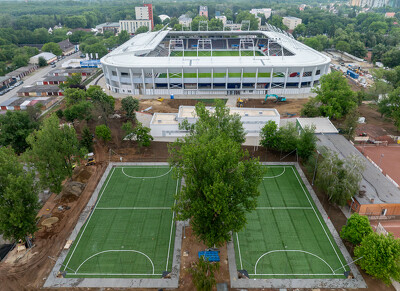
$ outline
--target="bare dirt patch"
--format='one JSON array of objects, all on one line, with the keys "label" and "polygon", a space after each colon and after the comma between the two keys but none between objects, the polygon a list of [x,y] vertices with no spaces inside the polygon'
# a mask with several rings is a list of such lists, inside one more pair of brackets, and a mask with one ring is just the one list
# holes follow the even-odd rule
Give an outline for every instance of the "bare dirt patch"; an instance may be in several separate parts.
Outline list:
[{"label": "bare dirt patch", "polygon": [[244,99],[244,107],[247,108],[275,108],[280,114],[283,117],[287,116],[287,113],[294,114],[299,117],[302,108],[304,104],[308,102],[309,99],[303,98],[305,99],[288,99],[284,102],[280,102],[276,103],[271,97],[269,98],[268,98],[266,102],[262,99]]},{"label": "bare dirt patch", "polygon": [[357,128],[357,134],[360,134],[364,132],[375,139],[383,136],[390,135],[400,135],[394,124],[391,120],[381,117],[381,114],[377,110],[377,106],[372,104],[362,104],[359,108],[360,117],[361,116],[366,118],[366,124],[359,124]]}]

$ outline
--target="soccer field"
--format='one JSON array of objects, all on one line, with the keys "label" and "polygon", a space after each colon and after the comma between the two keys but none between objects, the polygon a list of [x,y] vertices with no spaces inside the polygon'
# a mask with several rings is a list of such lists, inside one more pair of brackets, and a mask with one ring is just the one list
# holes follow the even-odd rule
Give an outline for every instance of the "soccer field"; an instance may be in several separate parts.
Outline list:
[{"label": "soccer field", "polygon": [[67,271],[66,277],[75,278],[161,278],[163,271],[171,271],[174,246],[175,232],[174,214],[171,209],[174,203],[174,195],[180,187],[180,181],[172,178],[172,170],[167,166],[140,166],[120,166],[112,168],[102,187],[93,210],[80,230],[65,259],[61,271]]},{"label": "soccer field", "polygon": [[[240,56],[240,54],[239,50],[235,50],[231,51],[227,50],[228,51],[212,51],[212,56],[220,57],[227,56]],[[191,57],[197,57],[197,51],[195,50],[193,51],[184,51],[184,56]],[[211,55],[211,51],[198,51],[199,57],[210,57]],[[182,57],[183,55],[182,51],[171,51],[170,57]],[[253,51],[241,51],[242,56],[253,56]],[[255,55],[258,56],[265,56],[259,51],[255,51]]]},{"label": "soccer field", "polygon": [[305,186],[299,174],[294,166],[267,166],[260,188],[261,195],[258,199],[258,207],[247,216],[248,224],[244,230],[233,235],[233,240],[235,249],[236,265],[238,270],[246,270],[251,278],[258,279],[288,279],[297,278],[306,279],[345,278],[343,274],[348,267],[340,268],[347,264],[335,241]]}]

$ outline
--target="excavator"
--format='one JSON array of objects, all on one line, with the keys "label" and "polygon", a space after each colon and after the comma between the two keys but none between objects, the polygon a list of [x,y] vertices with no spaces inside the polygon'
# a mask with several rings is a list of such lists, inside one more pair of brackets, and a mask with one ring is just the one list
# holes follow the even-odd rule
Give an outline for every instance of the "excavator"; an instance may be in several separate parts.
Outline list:
[{"label": "excavator", "polygon": [[286,101],[286,97],[275,95],[277,94],[266,94],[266,96],[264,100],[265,103],[269,97],[273,97],[277,99],[273,102],[277,103],[280,102],[284,102]]},{"label": "excavator", "polygon": [[244,101],[239,97],[237,100],[237,107],[243,107],[244,105]]}]

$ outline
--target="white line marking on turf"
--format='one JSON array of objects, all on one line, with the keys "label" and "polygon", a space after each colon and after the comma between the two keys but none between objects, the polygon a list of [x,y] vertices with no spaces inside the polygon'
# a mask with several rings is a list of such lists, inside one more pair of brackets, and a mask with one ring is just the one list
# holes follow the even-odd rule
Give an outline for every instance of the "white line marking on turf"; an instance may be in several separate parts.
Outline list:
[{"label": "white line marking on turf", "polygon": [[[175,212],[173,212],[171,224],[170,235],[169,239],[169,243],[167,255],[167,259],[166,266],[165,270],[168,271],[168,266],[170,251],[171,241],[172,237],[173,225]],[[175,197],[178,191],[178,189],[179,179],[177,179],[176,191],[175,195]],[[176,203],[176,199],[174,202],[174,206]]]},{"label": "white line marking on turf", "polygon": [[137,179],[153,179],[160,178],[167,175],[171,172],[173,168],[171,167],[169,171],[161,175],[157,176],[142,177],[138,177],[132,176],[129,175],[124,172],[124,167],[121,167],[122,173],[126,176],[130,178]]},{"label": "white line marking on turf", "polygon": [[142,252],[135,250],[106,250],[97,253],[84,260],[79,266],[76,270],[75,275],[84,263],[85,263],[92,258],[96,256],[104,253],[113,252],[133,252],[138,253],[146,257],[150,262],[152,266],[152,274],[154,274],[154,265],[152,261],[147,255]]},{"label": "white line marking on turf", "polygon": [[263,177],[263,179],[271,179],[276,178],[281,176],[285,173],[286,167],[283,167],[283,172],[277,175],[268,177],[268,176]]},{"label": "white line marking on turf", "polygon": [[251,276],[343,276],[343,274],[248,274]]},{"label": "white line marking on turf", "polygon": [[299,252],[308,254],[313,256],[319,259],[325,263],[331,270],[332,271],[332,275],[335,275],[335,273],[332,267],[324,260],[320,257],[312,253],[306,251],[300,250],[274,250],[267,252],[260,256],[255,265],[254,273],[257,274],[257,266],[260,259],[267,255],[271,253],[280,252]]},{"label": "white line marking on turf", "polygon": [[164,210],[171,209],[171,207],[99,207],[95,209],[98,210]]},{"label": "white line marking on turf", "polygon": [[319,217],[308,196],[306,191],[305,190],[296,173],[296,171],[294,171],[293,167],[291,167],[302,189],[310,205],[313,209],[314,213],[316,216],[323,230],[331,245],[338,259],[342,266],[343,269],[344,267],[344,266],[334,246],[322,223]]},{"label": "white line marking on turf", "polygon": [[79,238],[65,266],[64,270],[64,272],[67,267],[82,237],[89,223],[98,204],[101,199],[104,192],[107,187],[110,180],[115,171],[115,168],[113,168],[112,172],[108,179],[106,184],[103,189],[100,196],[96,202],[95,206],[91,213]]},{"label": "white line marking on turf", "polygon": [[239,257],[241,268],[243,271],[242,259],[240,250],[240,246],[239,242],[238,233],[236,233],[236,236],[238,245],[238,249]]},{"label": "white line marking on turf", "polygon": [[90,275],[97,276],[162,276],[162,274],[134,274],[116,273],[74,273],[72,274],[67,274],[70,276],[75,276],[73,275],[82,276],[86,276]]},{"label": "white line marking on turf", "polygon": [[308,207],[256,207],[256,209],[265,210],[311,210],[314,208]]}]

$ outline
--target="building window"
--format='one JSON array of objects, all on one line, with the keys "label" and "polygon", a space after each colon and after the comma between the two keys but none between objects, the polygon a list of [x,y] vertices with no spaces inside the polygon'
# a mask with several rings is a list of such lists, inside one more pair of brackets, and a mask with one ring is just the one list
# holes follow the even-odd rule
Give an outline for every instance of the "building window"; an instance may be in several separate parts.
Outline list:
[{"label": "building window", "polygon": [[317,70],[316,73],[316,75],[320,75],[320,70]]},{"label": "building window", "polygon": [[118,76],[117,75],[116,71],[112,71],[112,75],[114,76]]},{"label": "building window", "polygon": [[125,72],[121,72],[121,76],[128,76],[129,74]]}]

